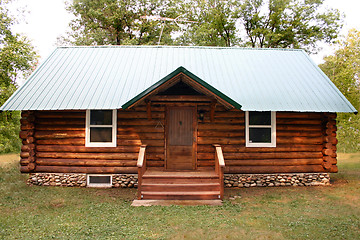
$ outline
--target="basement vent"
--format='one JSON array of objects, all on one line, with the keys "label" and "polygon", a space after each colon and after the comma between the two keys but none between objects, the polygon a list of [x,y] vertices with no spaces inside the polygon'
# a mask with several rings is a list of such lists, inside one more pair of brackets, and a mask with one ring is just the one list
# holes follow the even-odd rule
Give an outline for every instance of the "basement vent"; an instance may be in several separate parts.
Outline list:
[{"label": "basement vent", "polygon": [[112,187],[112,175],[87,175],[87,186],[90,187]]}]

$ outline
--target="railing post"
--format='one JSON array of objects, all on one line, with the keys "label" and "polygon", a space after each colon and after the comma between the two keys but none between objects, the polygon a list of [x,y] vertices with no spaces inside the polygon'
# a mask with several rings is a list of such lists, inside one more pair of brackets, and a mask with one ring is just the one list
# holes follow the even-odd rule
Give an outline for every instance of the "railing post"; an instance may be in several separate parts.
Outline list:
[{"label": "railing post", "polygon": [[223,199],[224,193],[224,173],[225,163],[221,147],[219,144],[213,144],[213,145],[215,148],[215,172],[217,173],[219,177],[220,189],[220,199]]},{"label": "railing post", "polygon": [[142,179],[144,172],[145,174],[146,168],[146,154],[145,149],[146,151],[146,145],[141,145],[139,152],[137,163],[138,171],[138,199],[141,200],[142,190]]}]

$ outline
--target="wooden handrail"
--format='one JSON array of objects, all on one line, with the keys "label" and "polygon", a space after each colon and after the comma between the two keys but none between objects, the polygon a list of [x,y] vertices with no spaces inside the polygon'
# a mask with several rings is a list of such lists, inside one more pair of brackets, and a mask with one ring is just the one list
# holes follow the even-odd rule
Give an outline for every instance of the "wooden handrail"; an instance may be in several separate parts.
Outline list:
[{"label": "wooden handrail", "polygon": [[218,175],[219,176],[220,190],[220,199],[223,199],[224,191],[224,175],[225,163],[222,150],[220,145],[218,144],[213,144],[213,145],[215,148],[215,171]]},{"label": "wooden handrail", "polygon": [[146,170],[146,145],[141,145],[139,152],[137,163],[138,171],[138,198],[139,200],[142,198],[141,196],[142,186],[141,188],[142,182],[142,178]]},{"label": "wooden handrail", "polygon": [[137,167],[141,168],[145,165],[146,165],[145,153],[146,145],[141,145],[139,152],[137,163]]}]

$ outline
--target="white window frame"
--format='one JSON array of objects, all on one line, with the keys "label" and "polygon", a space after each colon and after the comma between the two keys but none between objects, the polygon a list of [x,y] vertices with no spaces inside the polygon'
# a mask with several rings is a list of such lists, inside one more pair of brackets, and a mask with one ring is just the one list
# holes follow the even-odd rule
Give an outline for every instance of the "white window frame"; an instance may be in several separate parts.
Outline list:
[{"label": "white window frame", "polygon": [[[245,132],[246,138],[246,147],[276,147],[276,112],[272,111],[271,112],[271,125],[250,125],[249,122],[249,111],[246,111],[245,114],[245,125],[246,134]],[[255,143],[249,142],[249,128],[271,128],[271,142],[269,143]]]},{"label": "white window frame", "polygon": [[[112,125],[90,125],[90,109],[86,110],[86,126],[85,147],[116,147],[117,145],[117,141],[116,143],[117,138],[116,133],[117,135],[117,110],[112,110]],[[90,142],[90,130],[91,128],[95,128],[98,127],[112,127],[112,142]]]},{"label": "white window frame", "polygon": [[[112,187],[113,182],[112,181],[112,175],[110,174],[87,174],[87,183],[86,181],[87,187],[93,187],[97,188],[95,187],[104,188],[108,188]],[[91,176],[98,177],[105,176],[109,176],[110,178],[110,183],[90,183],[90,177],[93,177]]]}]

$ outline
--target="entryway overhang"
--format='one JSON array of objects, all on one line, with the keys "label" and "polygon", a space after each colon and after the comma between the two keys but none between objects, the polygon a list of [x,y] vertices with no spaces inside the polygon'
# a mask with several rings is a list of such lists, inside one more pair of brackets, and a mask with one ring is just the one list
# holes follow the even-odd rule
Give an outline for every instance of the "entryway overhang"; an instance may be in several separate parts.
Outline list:
[{"label": "entryway overhang", "polygon": [[[129,109],[148,99],[152,96],[169,88],[173,86],[181,81],[190,86],[197,91],[211,98],[215,99],[226,108],[229,109],[235,108],[240,110],[242,106],[232,99],[192,73],[183,67],[181,66],[142,92],[127,102],[121,107],[124,109]],[[191,97],[182,96],[182,99],[175,99],[182,101],[192,101],[199,100],[201,97],[197,99],[191,99]]]}]

